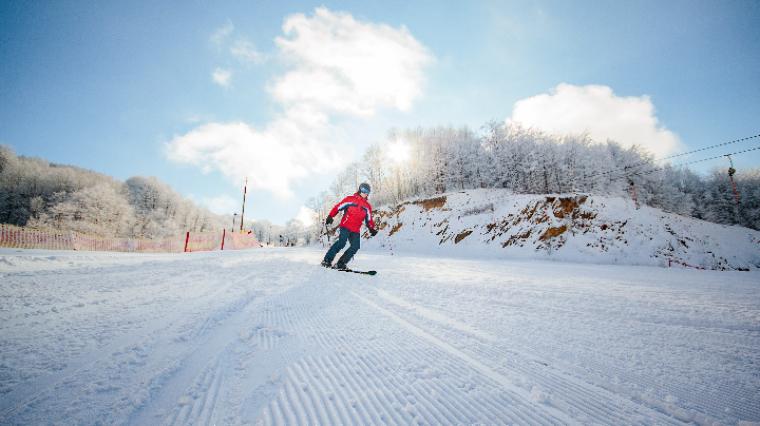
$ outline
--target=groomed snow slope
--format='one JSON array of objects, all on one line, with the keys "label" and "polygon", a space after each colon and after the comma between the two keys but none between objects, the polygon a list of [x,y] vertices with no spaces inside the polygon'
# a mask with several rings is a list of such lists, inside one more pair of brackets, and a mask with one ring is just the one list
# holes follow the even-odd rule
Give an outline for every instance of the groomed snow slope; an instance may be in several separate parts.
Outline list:
[{"label": "groomed snow slope", "polygon": [[0,262],[0,424],[412,424],[655,424],[760,422],[760,273],[622,266],[603,266],[534,261],[467,260],[360,253],[354,266],[380,270],[375,278],[318,268],[322,250],[294,249],[262,249],[253,251],[155,255],[2,251]]},{"label": "groomed snow slope", "polygon": [[375,218],[380,230],[379,236],[366,242],[365,246],[381,250],[422,254],[519,259],[530,258],[590,263],[691,267],[722,270],[760,269],[760,232],[737,226],[726,226],[682,216],[646,206],[636,209],[632,201],[620,198],[571,194],[547,195],[520,195],[504,190],[484,189],[449,193],[377,210]]}]

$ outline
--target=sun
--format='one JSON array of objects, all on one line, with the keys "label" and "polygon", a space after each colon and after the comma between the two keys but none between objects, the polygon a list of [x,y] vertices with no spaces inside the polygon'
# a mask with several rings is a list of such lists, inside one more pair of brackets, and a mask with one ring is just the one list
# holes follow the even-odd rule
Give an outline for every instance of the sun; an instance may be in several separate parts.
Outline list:
[{"label": "sun", "polygon": [[399,164],[403,163],[409,160],[411,152],[410,146],[405,141],[401,140],[397,140],[388,146],[388,155],[391,160],[396,163]]}]

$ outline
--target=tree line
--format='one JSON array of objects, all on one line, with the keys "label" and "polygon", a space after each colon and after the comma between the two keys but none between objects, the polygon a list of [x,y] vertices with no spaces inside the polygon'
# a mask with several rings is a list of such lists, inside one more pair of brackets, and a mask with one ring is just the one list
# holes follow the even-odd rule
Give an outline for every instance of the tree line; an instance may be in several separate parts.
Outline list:
[{"label": "tree line", "polygon": [[186,231],[197,232],[220,229],[226,225],[226,220],[184,198],[155,177],[132,177],[123,182],[102,174],[76,167],[51,163],[42,159],[18,156],[8,147],[0,145],[0,223],[78,232],[107,237],[154,238],[174,236]]},{"label": "tree line", "polygon": [[[609,196],[636,197],[638,202],[672,212],[727,225],[737,224],[760,230],[760,169],[740,170],[734,176],[740,196],[737,206],[727,171],[729,162],[706,175],[697,174],[687,167],[659,161],[639,146],[625,148],[614,141],[595,142],[587,135],[554,136],[537,130],[500,122],[489,122],[477,133],[468,128],[438,127],[391,131],[385,143],[372,145],[358,162],[350,164],[338,175],[329,189],[309,200],[309,207],[315,210],[321,222],[332,205],[347,194],[355,192],[360,182],[367,181],[373,186],[371,201],[376,206],[397,203],[408,198],[423,197],[451,191],[481,188],[501,188],[524,194],[569,193],[576,192]],[[397,162],[392,158],[388,146],[394,143],[402,143],[408,148],[408,160]],[[317,234],[321,225],[320,221],[309,233]]]}]

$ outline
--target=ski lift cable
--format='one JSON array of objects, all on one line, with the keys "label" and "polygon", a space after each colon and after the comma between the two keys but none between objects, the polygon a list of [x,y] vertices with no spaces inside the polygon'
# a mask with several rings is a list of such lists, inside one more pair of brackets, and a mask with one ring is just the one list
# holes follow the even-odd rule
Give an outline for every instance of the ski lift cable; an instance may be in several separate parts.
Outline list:
[{"label": "ski lift cable", "polygon": [[[728,154],[724,154],[716,156],[680,163],[672,166],[676,167],[680,167],[692,164],[723,158],[729,156],[737,155],[749,152],[751,151],[760,150],[760,146],[747,149]],[[615,176],[611,177],[610,180],[615,180],[637,176],[641,176],[646,175],[660,171],[664,170],[666,166],[659,166],[661,167],[656,167],[650,170],[642,171],[638,171],[631,173],[625,173]]]},{"label": "ski lift cable", "polygon": [[[760,150],[760,146],[755,147],[727,154],[723,154],[715,156],[681,163],[674,165],[674,167],[686,166],[687,165],[699,163],[712,160],[720,159],[725,157],[738,155],[746,153],[753,151]],[[661,166],[645,171],[639,171],[632,173],[626,173],[616,176],[611,177],[610,180],[615,180],[634,176],[638,176],[650,174],[655,172],[664,170],[666,166]]]},{"label": "ski lift cable", "polygon": [[[654,161],[660,161],[668,159],[675,158],[695,153],[712,149],[745,141],[753,139],[760,137],[760,134],[751,136],[730,141],[706,147],[701,148],[687,152],[673,155],[656,160]],[[744,150],[740,152],[745,152]]]},{"label": "ski lift cable", "polygon": [[[717,144],[697,149],[652,160],[652,162],[658,162],[684,156],[725,146],[742,142],[760,137],[760,133],[756,135],[742,138]],[[579,179],[583,179],[600,176],[621,171],[623,169],[640,167],[649,164],[649,161],[644,161],[625,167],[616,169],[612,169],[607,171],[588,174],[579,177]],[[684,164],[690,164],[689,162]]]}]

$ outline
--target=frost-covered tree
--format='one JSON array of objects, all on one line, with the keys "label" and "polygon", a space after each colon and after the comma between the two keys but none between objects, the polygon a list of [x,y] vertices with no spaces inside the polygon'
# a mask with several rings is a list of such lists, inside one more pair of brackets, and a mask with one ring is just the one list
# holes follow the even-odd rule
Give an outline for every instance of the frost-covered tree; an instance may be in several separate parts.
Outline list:
[{"label": "frost-covered tree", "polygon": [[76,167],[54,164],[41,159],[18,156],[8,147],[0,146],[0,222],[24,226],[52,227],[62,230],[72,230],[104,236],[145,237],[157,237],[175,235],[179,232],[222,229],[222,218],[198,207],[172,190],[169,186],[154,178],[134,177],[123,183],[105,175]]},{"label": "frost-covered tree", "polygon": [[259,242],[265,245],[279,245],[279,236],[284,233],[284,227],[274,224],[266,220],[256,220],[251,225],[251,229]]},{"label": "frost-covered tree", "polygon": [[[354,164],[337,177],[331,188],[329,201],[320,207],[322,218],[331,204],[355,189],[351,177],[358,175],[373,186],[372,200],[375,205],[396,203],[404,199],[428,196],[457,189],[504,188],[519,193],[557,193],[578,192],[637,198],[638,202],[681,214],[727,224],[739,223],[760,230],[760,179],[757,171],[740,173],[735,176],[742,197],[738,209],[725,170],[703,177],[686,168],[659,162],[649,153],[637,146],[626,148],[613,141],[594,141],[586,134],[557,137],[535,130],[501,122],[488,122],[477,134],[466,128],[438,127],[390,131],[387,142],[372,144],[358,165]],[[411,159],[402,163],[393,163],[387,155],[388,146],[401,140],[409,144]]]},{"label": "frost-covered tree", "polygon": [[116,236],[128,234],[134,220],[133,210],[127,201],[119,186],[112,183],[101,182],[70,193],[61,192],[53,199],[57,199],[48,210],[41,213],[38,218],[32,219],[28,225],[49,228],[71,230],[94,235],[107,236]]},{"label": "frost-covered tree", "polygon": [[740,223],[745,226],[755,229],[760,229],[760,169],[756,169],[734,175],[737,179],[737,184],[741,194],[740,203],[741,207],[740,212]]}]

